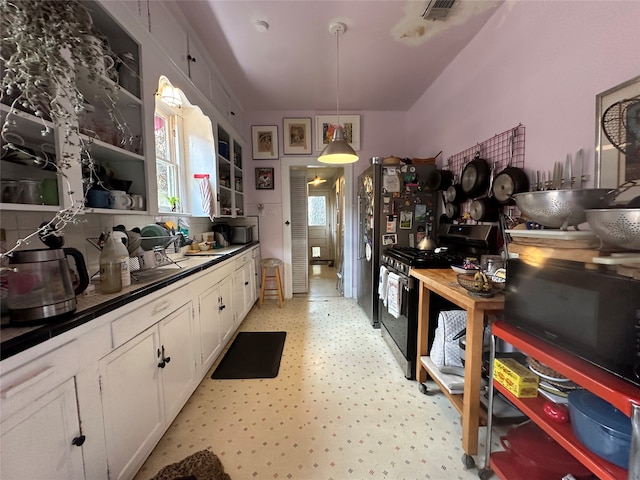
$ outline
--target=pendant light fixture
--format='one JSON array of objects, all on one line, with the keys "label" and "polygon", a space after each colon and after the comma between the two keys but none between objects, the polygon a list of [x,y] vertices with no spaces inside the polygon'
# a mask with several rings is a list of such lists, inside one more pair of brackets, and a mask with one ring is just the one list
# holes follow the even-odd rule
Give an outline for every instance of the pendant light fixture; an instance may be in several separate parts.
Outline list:
[{"label": "pendant light fixture", "polygon": [[318,158],[318,162],[334,164],[346,164],[358,161],[358,156],[346,140],[343,128],[340,124],[339,93],[339,36],[346,31],[346,25],[341,22],[337,22],[330,25],[329,30],[333,35],[336,35],[336,46],[337,80],[336,84],[337,104],[337,125],[334,131],[332,140],[323,150]]},{"label": "pendant light fixture", "polygon": [[328,180],[320,178],[317,174],[314,179],[308,182],[309,185],[317,186],[321,184],[322,183],[324,183]]}]

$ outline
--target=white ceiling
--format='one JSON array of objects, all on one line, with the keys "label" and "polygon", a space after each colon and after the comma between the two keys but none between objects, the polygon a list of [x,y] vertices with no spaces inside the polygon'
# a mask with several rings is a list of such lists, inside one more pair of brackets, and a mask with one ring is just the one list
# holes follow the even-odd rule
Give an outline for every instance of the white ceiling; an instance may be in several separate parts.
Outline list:
[{"label": "white ceiling", "polygon": [[[445,21],[427,21],[420,18],[428,0],[178,0],[180,8],[202,40],[209,55],[221,71],[245,111],[264,110],[293,110],[336,111],[336,36],[329,32],[329,25],[338,20],[347,24],[347,31],[340,36],[340,111],[404,111],[411,107],[430,85],[485,24],[503,0],[458,0]],[[269,29],[261,33],[254,27],[257,20],[268,22]]]}]

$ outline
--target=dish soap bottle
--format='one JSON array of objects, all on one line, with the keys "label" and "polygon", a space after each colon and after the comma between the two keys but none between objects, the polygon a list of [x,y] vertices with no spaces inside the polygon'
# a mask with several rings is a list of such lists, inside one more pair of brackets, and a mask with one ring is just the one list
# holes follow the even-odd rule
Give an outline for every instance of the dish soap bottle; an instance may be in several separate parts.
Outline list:
[{"label": "dish soap bottle", "polygon": [[110,234],[105,243],[99,258],[100,272],[100,292],[104,294],[112,293],[116,293],[122,290],[122,257],[118,251],[115,239]]}]

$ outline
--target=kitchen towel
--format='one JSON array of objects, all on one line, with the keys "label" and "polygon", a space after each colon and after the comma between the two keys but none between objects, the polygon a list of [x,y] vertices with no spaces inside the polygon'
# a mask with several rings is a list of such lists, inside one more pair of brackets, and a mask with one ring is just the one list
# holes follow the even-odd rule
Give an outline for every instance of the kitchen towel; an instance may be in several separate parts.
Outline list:
[{"label": "kitchen towel", "polygon": [[398,318],[400,314],[400,310],[402,301],[402,288],[400,278],[397,274],[391,272],[388,274],[387,297],[387,308],[389,313],[396,318]]},{"label": "kitchen towel", "polygon": [[202,176],[198,176],[201,195],[201,199],[203,211],[213,221],[215,217],[215,210],[213,206],[213,200],[214,198],[209,179],[209,175],[204,175]]},{"label": "kitchen towel", "polygon": [[383,302],[384,305],[386,305],[387,299],[387,289],[388,277],[389,273],[387,268],[384,266],[380,266],[379,278],[378,293],[379,297]]}]

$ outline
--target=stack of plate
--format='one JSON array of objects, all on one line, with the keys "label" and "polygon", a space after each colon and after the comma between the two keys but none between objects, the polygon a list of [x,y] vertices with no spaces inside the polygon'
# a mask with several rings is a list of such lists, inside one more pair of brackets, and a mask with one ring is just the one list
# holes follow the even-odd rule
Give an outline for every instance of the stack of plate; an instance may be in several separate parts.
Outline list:
[{"label": "stack of plate", "polygon": [[540,377],[538,388],[539,394],[556,403],[568,404],[568,393],[581,387],[552,369],[529,356],[526,361],[529,369],[534,373]]}]

